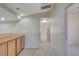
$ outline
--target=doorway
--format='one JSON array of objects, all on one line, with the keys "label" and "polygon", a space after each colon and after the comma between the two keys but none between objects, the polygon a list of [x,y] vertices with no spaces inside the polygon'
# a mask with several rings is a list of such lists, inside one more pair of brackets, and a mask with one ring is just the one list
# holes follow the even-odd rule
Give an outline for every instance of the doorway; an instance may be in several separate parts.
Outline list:
[{"label": "doorway", "polygon": [[46,45],[50,43],[50,24],[48,20],[48,18],[41,18],[40,23],[40,42],[42,45]]}]

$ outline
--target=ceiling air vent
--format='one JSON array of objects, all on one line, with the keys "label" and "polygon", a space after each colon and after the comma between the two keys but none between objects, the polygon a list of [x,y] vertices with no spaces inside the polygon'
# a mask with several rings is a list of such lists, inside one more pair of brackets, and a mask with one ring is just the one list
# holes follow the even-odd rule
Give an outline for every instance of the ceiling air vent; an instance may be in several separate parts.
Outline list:
[{"label": "ceiling air vent", "polygon": [[51,3],[42,3],[41,6],[42,11],[43,9],[47,9],[51,7]]}]

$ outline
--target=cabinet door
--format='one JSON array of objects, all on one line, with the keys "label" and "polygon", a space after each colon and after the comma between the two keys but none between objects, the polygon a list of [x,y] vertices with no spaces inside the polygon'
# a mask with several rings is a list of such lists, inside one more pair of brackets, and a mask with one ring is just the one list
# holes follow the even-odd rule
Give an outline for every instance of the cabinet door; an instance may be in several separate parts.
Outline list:
[{"label": "cabinet door", "polygon": [[0,56],[7,56],[7,43],[2,43],[4,44],[0,44]]},{"label": "cabinet door", "polygon": [[17,40],[17,53],[18,55],[21,50],[21,39],[20,36]]},{"label": "cabinet door", "polygon": [[24,44],[25,44],[24,40],[24,36],[23,35],[21,41],[22,39],[22,50],[24,48]]},{"label": "cabinet door", "polygon": [[10,41],[8,43],[8,56],[15,56],[16,54],[16,41],[14,40]]}]

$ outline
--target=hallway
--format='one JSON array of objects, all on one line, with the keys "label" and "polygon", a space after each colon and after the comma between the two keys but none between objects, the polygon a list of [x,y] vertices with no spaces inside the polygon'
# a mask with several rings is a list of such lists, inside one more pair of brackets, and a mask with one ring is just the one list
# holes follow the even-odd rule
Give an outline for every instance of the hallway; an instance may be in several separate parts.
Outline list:
[{"label": "hallway", "polygon": [[[65,4],[59,3],[61,4],[49,3],[37,3],[39,4],[33,3],[28,3],[30,4],[25,3],[21,4],[23,3],[2,3],[4,4],[0,4],[1,7],[0,8],[0,35],[1,35],[0,48],[1,49],[0,52],[3,52],[0,55],[1,56],[17,56],[19,53],[19,56],[65,56],[66,54],[66,42],[67,44],[65,35],[66,34],[65,29],[65,8],[69,5],[71,4]],[[50,44],[48,43],[49,41],[50,43]],[[24,50],[21,49],[25,48],[24,49]],[[17,39],[18,37],[18,41]],[[8,35],[10,36],[7,36]],[[3,40],[4,39],[6,40]],[[14,41],[11,41],[12,40]]]}]

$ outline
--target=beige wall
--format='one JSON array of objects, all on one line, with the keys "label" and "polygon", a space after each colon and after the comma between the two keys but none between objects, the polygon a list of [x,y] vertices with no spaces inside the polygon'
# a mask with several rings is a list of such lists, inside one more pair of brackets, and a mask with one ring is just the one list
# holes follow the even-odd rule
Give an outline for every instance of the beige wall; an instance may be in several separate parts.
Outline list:
[{"label": "beige wall", "polygon": [[[5,34],[5,33],[15,33],[15,32],[20,31],[18,29],[16,29],[17,27],[16,27],[16,22],[12,22],[10,23],[8,22],[8,23],[0,23],[0,34]],[[21,29],[20,30],[21,30]]]},{"label": "beige wall", "polygon": [[52,23],[52,29],[53,27],[52,36],[52,44],[58,55],[66,55],[66,44],[67,42],[65,38],[65,33],[66,35],[65,30],[65,8],[70,4],[60,3],[54,6],[54,10],[52,9],[51,15],[52,15],[50,19],[51,19]]},{"label": "beige wall", "polygon": [[79,15],[74,13],[68,12],[68,45],[71,46],[79,46]]}]

